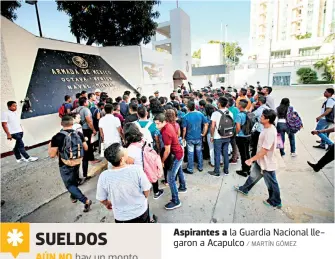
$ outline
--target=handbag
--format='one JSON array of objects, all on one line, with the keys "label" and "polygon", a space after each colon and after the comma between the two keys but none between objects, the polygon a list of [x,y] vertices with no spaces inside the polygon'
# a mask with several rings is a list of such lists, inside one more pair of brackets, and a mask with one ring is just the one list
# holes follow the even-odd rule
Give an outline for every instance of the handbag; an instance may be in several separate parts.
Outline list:
[{"label": "handbag", "polygon": [[284,144],[282,139],[281,134],[277,133],[277,149],[283,149],[284,148]]}]

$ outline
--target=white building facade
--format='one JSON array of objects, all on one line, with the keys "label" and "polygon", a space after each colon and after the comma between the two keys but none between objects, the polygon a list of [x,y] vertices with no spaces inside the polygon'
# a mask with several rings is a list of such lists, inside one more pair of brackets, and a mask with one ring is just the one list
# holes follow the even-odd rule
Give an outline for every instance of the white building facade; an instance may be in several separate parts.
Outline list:
[{"label": "white building facade", "polygon": [[[327,36],[335,32],[335,0],[251,0],[250,17],[250,37],[249,39],[250,49],[247,62],[236,67],[229,68],[229,84],[234,85],[240,85],[245,83],[254,84],[259,81],[264,85],[290,85],[299,83],[299,79],[296,74],[297,70],[302,67],[312,67],[319,60],[332,56],[335,52],[335,41],[327,43],[325,41]],[[323,71],[317,71],[319,80],[323,79],[321,75]]]}]

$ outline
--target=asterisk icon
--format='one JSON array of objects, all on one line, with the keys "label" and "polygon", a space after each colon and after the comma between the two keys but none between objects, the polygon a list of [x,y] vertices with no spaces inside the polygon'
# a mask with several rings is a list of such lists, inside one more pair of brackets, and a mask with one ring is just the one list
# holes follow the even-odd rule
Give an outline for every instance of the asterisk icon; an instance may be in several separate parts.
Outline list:
[{"label": "asterisk icon", "polygon": [[8,236],[7,242],[13,246],[17,246],[23,242],[23,239],[21,238],[23,235],[24,234],[20,231],[19,233],[17,229],[12,229],[12,231],[7,233],[7,238]]}]

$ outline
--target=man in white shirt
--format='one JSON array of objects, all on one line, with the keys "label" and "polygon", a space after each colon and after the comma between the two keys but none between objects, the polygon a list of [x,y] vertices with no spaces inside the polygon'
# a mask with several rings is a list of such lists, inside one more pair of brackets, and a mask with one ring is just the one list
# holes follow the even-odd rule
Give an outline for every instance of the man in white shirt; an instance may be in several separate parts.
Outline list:
[{"label": "man in white shirt", "polygon": [[211,175],[218,177],[220,176],[220,159],[222,154],[224,158],[224,175],[229,175],[229,160],[228,147],[230,142],[233,135],[233,129],[234,125],[232,123],[231,136],[222,137],[219,133],[218,130],[222,114],[222,113],[226,113],[227,118],[229,115],[234,123],[233,115],[226,107],[228,103],[228,99],[224,97],[220,97],[218,101],[218,107],[221,112],[217,111],[214,112],[211,117],[211,127],[210,131],[211,135],[210,141],[214,143],[214,158],[215,156],[214,163],[215,167],[214,171],[207,172]]},{"label": "man in white shirt", "polygon": [[[324,96],[327,100],[323,103],[321,111],[321,115],[316,118],[317,125],[315,130],[317,131],[322,130],[327,128],[332,124],[334,123],[334,116],[333,109],[335,104],[335,100],[333,97],[334,93],[334,89],[332,88],[327,88],[324,93]],[[327,137],[327,135],[320,133],[318,133],[318,135],[321,139],[321,141],[320,145],[313,146],[314,148],[318,148],[325,149],[325,145],[332,146],[333,142]]]},{"label": "man in white shirt", "polygon": [[15,156],[18,163],[20,163],[24,161],[27,162],[31,162],[35,161],[39,158],[37,157],[30,157],[25,150],[24,144],[22,139],[23,137],[23,130],[20,123],[20,120],[17,113],[17,105],[15,101],[8,101],[7,104],[8,110],[4,112],[3,111],[1,123],[2,121],[2,126],[7,136],[7,139],[11,141],[12,139],[16,139],[16,143],[13,151],[14,151]]},{"label": "man in white shirt", "polygon": [[279,186],[276,177],[275,171],[277,168],[275,153],[277,144],[277,131],[274,125],[276,117],[276,111],[269,109],[264,109],[261,118],[261,123],[263,124],[264,128],[259,137],[258,145],[257,150],[257,154],[245,162],[249,166],[251,166],[253,162],[257,162],[253,166],[250,175],[247,180],[243,186],[235,186],[235,189],[239,192],[245,195],[248,195],[248,193],[257,182],[263,177],[266,185],[268,189],[269,197],[268,199],[263,201],[266,206],[280,208],[282,207]]},{"label": "man in white shirt", "polygon": [[114,217],[116,223],[150,223],[148,201],[147,199],[150,192],[151,185],[141,166],[135,165],[127,165],[126,162],[128,158],[127,150],[122,147],[119,143],[115,143],[106,149],[105,154],[105,159],[113,165],[113,169],[104,171],[100,176],[98,181],[96,198],[109,210],[113,210]]},{"label": "man in white shirt", "polygon": [[270,95],[272,91],[272,87],[266,86],[264,88],[263,86],[262,92],[266,98],[266,105],[271,109],[275,110],[275,107],[274,98]]},{"label": "man in white shirt", "polygon": [[113,108],[114,107],[110,104],[106,104],[104,110],[105,108],[106,115],[99,120],[99,128],[102,141],[104,143],[104,147],[105,149],[109,146],[115,143],[121,143],[122,133],[121,124],[119,119],[112,114]]}]

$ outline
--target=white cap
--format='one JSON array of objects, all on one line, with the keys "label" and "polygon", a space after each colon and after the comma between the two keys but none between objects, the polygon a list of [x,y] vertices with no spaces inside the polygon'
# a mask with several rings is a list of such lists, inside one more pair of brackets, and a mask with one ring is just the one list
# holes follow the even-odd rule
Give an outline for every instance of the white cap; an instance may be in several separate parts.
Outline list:
[{"label": "white cap", "polygon": [[97,92],[101,93],[101,90],[100,89],[96,89],[95,92],[96,94]]}]

